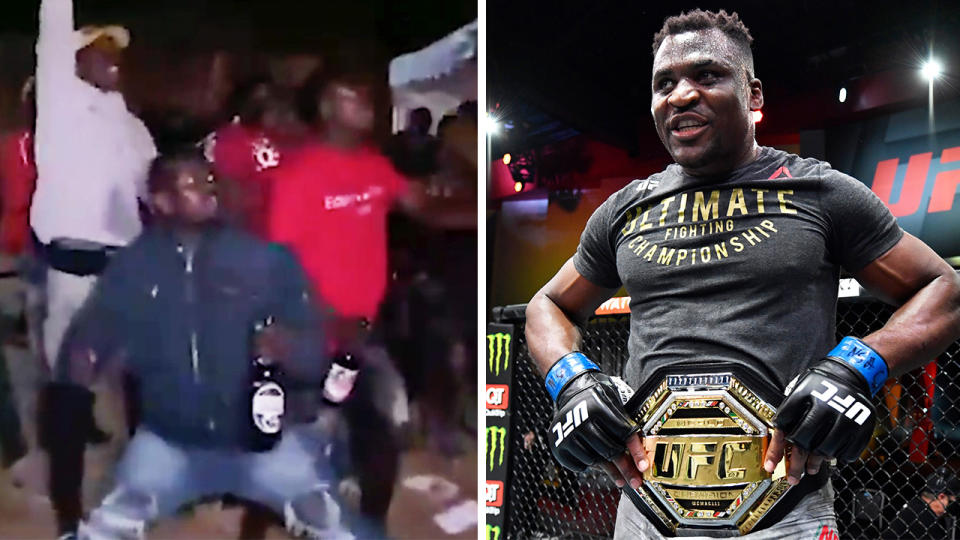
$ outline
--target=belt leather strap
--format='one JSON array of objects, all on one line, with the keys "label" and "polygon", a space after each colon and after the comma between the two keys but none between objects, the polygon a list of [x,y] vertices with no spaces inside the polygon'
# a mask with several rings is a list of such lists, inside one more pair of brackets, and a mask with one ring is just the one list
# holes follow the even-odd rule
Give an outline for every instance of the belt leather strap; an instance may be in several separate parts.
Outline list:
[{"label": "belt leather strap", "polygon": [[[804,497],[822,488],[828,483],[833,467],[824,463],[818,473],[814,475],[804,474],[800,482],[789,491],[777,503],[757,524],[750,532],[756,532],[770,527],[778,523],[797,506]],[[699,536],[732,537],[740,537],[738,531],[727,529],[719,529],[713,530],[702,528],[694,529],[681,527],[674,533],[665,528],[659,518],[651,512],[634,490],[626,486],[623,491],[648,521],[655,525],[660,533],[666,537]]]},{"label": "belt leather strap", "polygon": [[104,246],[100,248],[76,248],[57,241],[54,241],[44,247],[43,252],[48,263],[54,270],[79,276],[100,275],[104,270],[109,262],[111,257],[119,248],[111,246]]}]

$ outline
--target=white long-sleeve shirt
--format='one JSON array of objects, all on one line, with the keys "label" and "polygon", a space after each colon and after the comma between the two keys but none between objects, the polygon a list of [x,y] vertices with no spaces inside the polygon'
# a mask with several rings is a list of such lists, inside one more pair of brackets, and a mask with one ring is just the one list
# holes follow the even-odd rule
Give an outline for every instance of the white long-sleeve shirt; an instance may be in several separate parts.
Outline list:
[{"label": "white long-sleeve shirt", "polygon": [[30,212],[31,225],[42,243],[59,238],[85,240],[113,246],[126,245],[142,231],[136,200],[146,194],[146,178],[151,160],[156,156],[156,148],[144,124],[127,109],[123,96],[118,92],[103,92],[76,76],[76,39],[72,0],[41,0],[37,53],[37,109],[35,155],[38,177]]}]

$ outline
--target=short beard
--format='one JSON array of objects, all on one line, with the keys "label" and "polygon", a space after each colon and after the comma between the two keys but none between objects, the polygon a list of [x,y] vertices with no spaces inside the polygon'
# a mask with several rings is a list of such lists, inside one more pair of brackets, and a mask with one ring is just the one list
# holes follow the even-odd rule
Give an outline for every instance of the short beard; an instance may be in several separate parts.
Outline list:
[{"label": "short beard", "polygon": [[[695,158],[682,161],[676,158],[678,154],[672,151],[670,153],[675,162],[688,170],[696,170],[713,165],[719,166],[723,162],[725,170],[708,170],[699,174],[706,175],[722,174],[734,169],[741,157],[738,151],[740,147],[725,148],[724,142],[717,137]],[[755,138],[752,126],[748,126],[745,135],[745,143],[752,147]]]},{"label": "short beard", "polygon": [[689,158],[684,160],[678,159],[679,153],[671,153],[674,161],[686,169],[696,170],[715,163],[724,156],[724,150],[719,140],[715,139],[704,149],[700,155],[693,158]]}]

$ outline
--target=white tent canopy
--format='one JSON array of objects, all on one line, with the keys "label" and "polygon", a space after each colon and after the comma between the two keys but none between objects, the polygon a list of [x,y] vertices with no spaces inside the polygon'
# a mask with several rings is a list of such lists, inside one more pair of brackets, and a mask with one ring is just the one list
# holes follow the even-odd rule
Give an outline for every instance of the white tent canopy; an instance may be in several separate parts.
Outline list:
[{"label": "white tent canopy", "polygon": [[389,82],[391,87],[394,110],[393,127],[395,132],[405,128],[409,111],[421,107],[430,109],[434,120],[433,131],[443,115],[455,112],[456,107],[462,102],[477,99],[477,21],[474,21],[418,51],[402,55],[392,60],[389,67]]}]

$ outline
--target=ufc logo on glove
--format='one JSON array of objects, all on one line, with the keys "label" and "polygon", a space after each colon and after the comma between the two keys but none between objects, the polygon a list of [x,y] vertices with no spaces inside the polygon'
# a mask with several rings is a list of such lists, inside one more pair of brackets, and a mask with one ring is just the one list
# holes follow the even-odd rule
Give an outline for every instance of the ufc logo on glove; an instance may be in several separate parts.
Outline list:
[{"label": "ufc logo on glove", "polygon": [[585,420],[588,418],[587,399],[580,401],[572,410],[567,411],[564,422],[557,422],[552,429],[556,434],[557,438],[555,442],[555,446],[559,446],[564,439]]},{"label": "ufc logo on glove", "polygon": [[834,409],[842,413],[848,418],[853,419],[858,425],[862,425],[870,415],[870,411],[867,405],[860,402],[852,395],[841,398],[837,393],[837,387],[827,381],[823,380],[819,382],[826,390],[822,392],[818,391],[812,391],[811,395],[827,404]]}]

